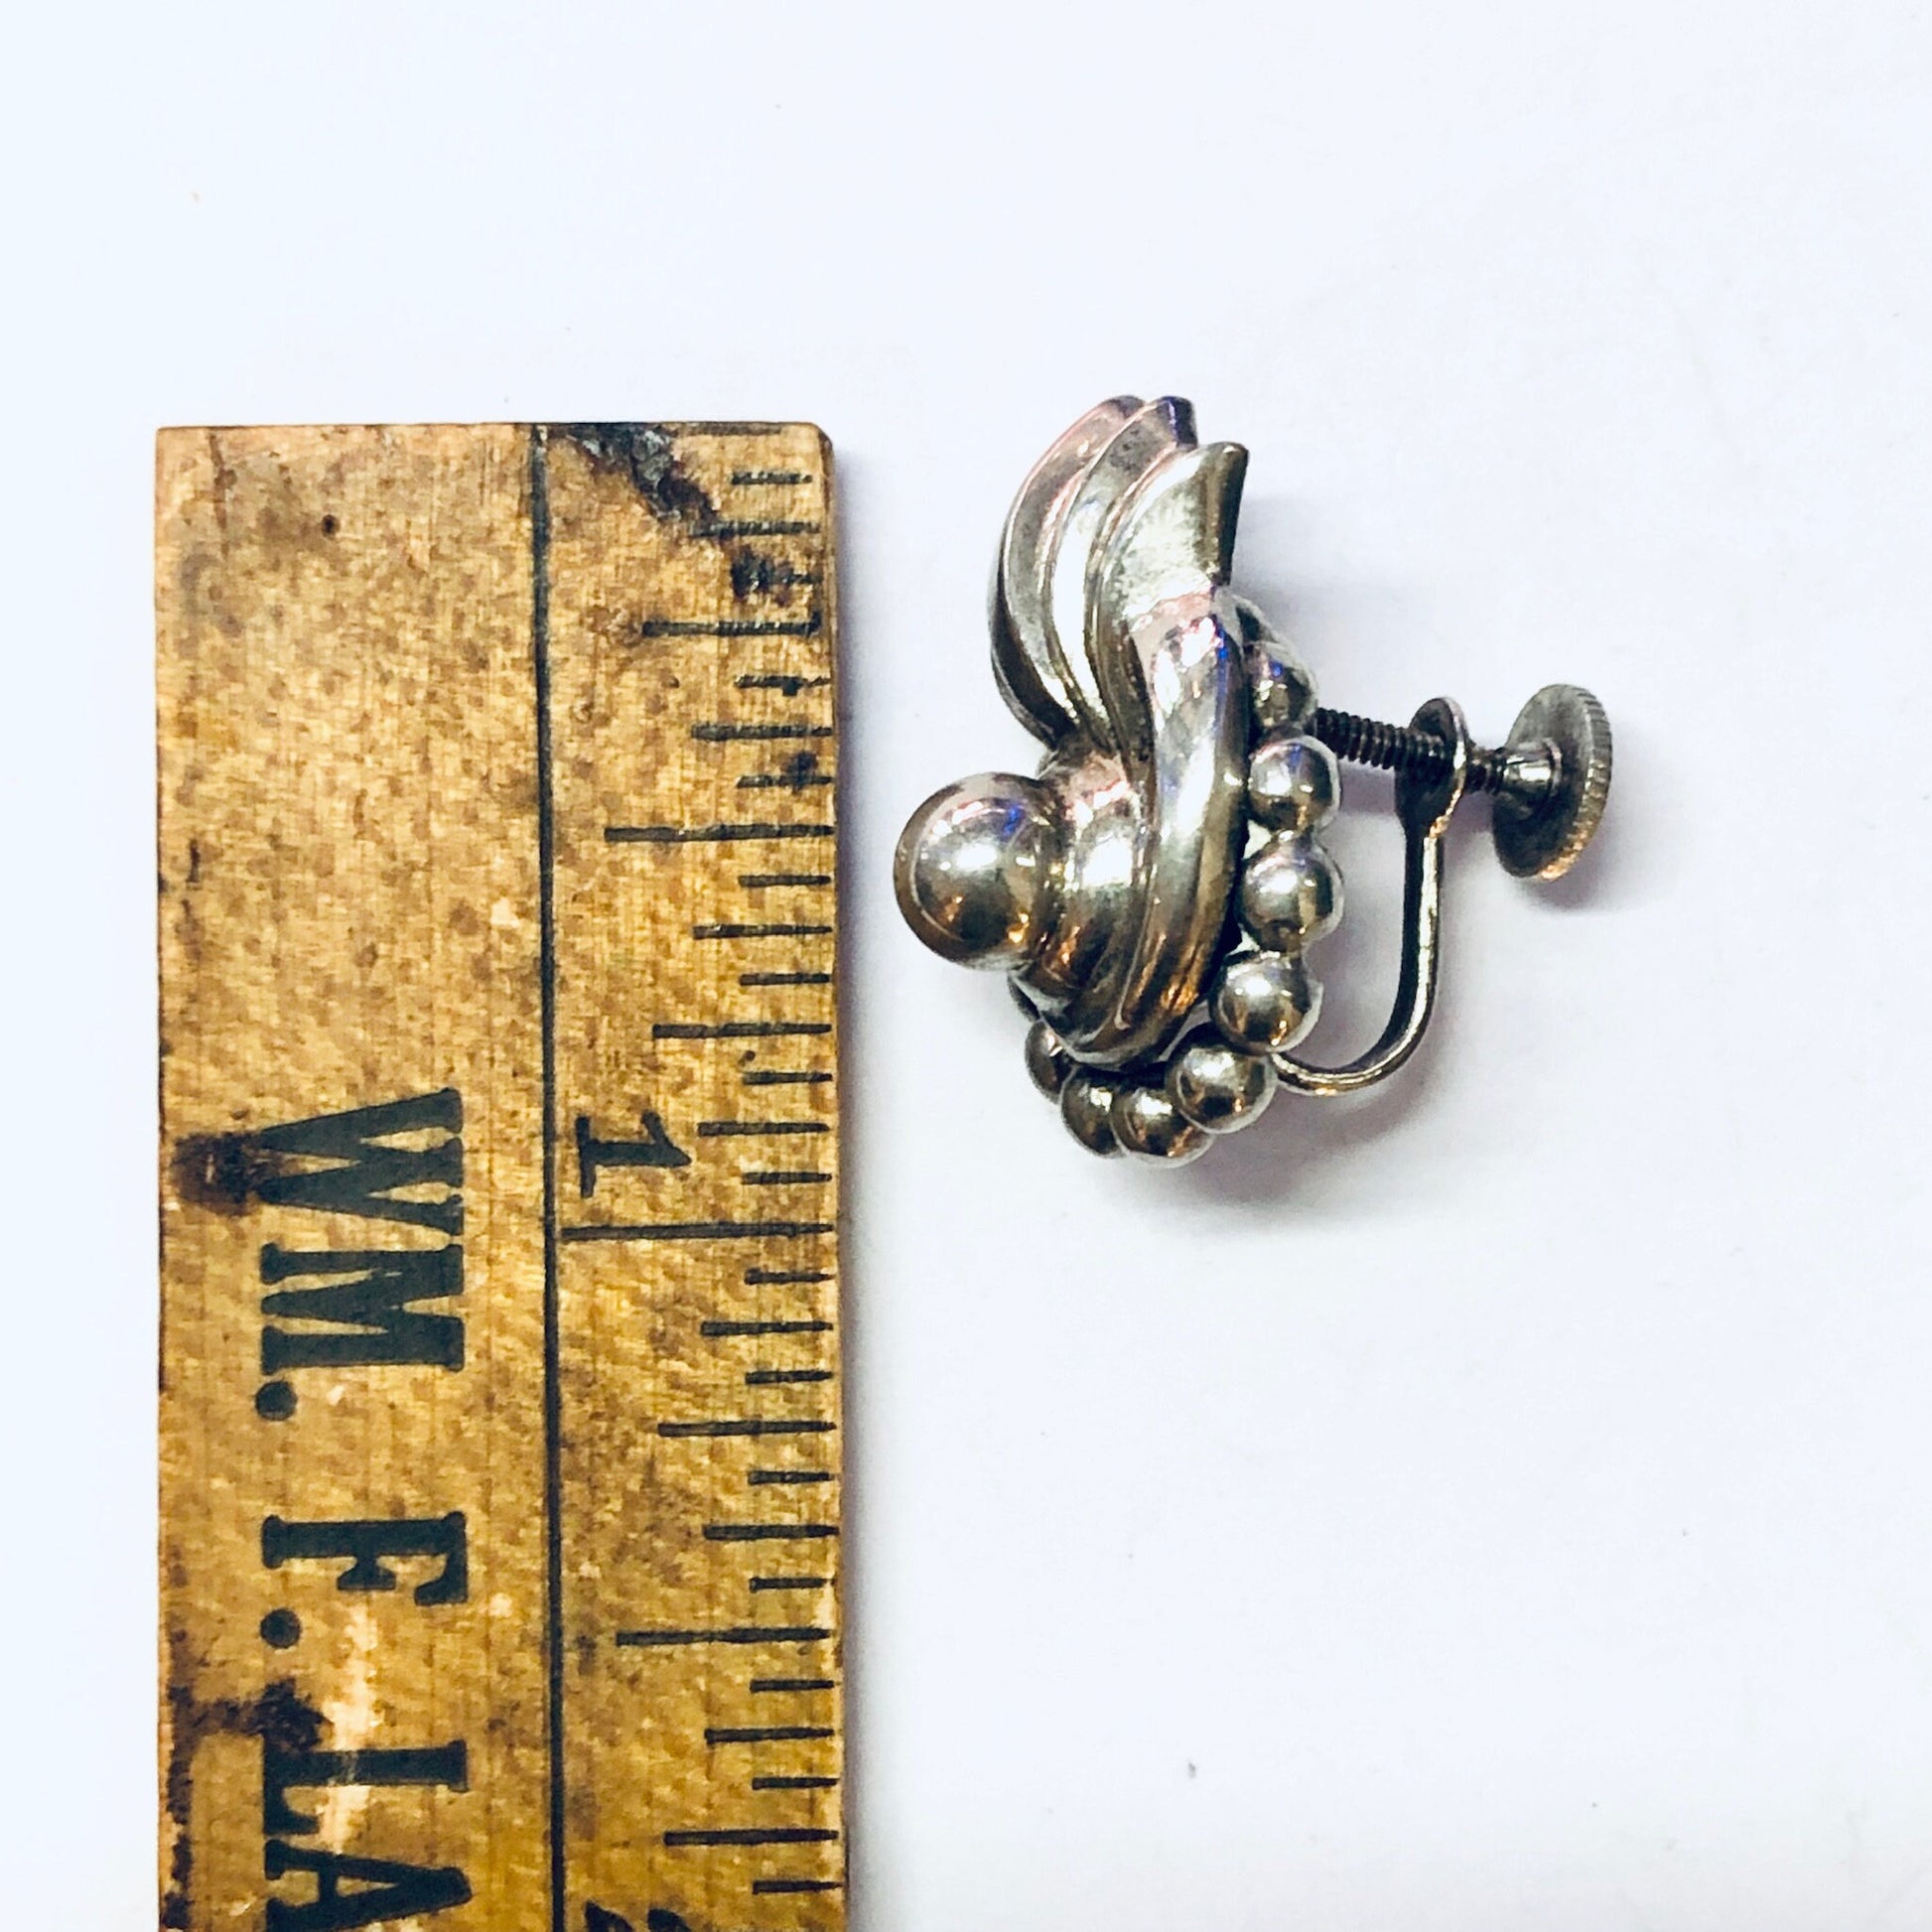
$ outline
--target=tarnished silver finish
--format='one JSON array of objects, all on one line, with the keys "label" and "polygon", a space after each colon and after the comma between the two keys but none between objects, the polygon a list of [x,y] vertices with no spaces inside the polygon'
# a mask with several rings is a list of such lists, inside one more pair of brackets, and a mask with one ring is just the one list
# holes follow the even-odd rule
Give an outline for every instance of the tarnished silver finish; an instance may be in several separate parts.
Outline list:
[{"label": "tarnished silver finish", "polygon": [[1277,832],[1249,854],[1243,867],[1239,891],[1239,911],[1244,930],[1264,949],[1296,953],[1333,930],[1343,911],[1340,874],[1311,833]]},{"label": "tarnished silver finish", "polygon": [[[1491,827],[1499,858],[1513,875],[1555,879],[1570,870],[1593,836],[1606,804],[1612,769],[1611,734],[1603,709],[1592,693],[1574,685],[1550,685],[1538,692],[1522,710],[1503,749],[1493,751],[1471,746],[1467,756],[1467,790],[1492,793],[1497,803]],[[1316,709],[1310,731],[1343,759],[1422,776],[1439,773],[1449,753],[1444,741],[1431,732],[1388,725],[1342,712]]]},{"label": "tarnished silver finish", "polygon": [[927,947],[956,963],[1010,971],[1024,963],[1036,947],[1043,917],[1058,894],[1060,853],[1052,807],[1043,786],[1014,774],[986,772],[944,789],[918,808],[902,833],[894,872],[901,914]]},{"label": "tarnished silver finish", "polygon": [[1261,1116],[1277,1089],[1278,1077],[1269,1058],[1238,1049],[1212,1034],[1203,1034],[1186,1042],[1169,1063],[1166,1080],[1168,1094],[1182,1117],[1210,1133],[1227,1133],[1246,1127]]},{"label": "tarnished silver finish", "polygon": [[1067,1079],[1077,1064],[1044,1021],[1035,1021],[1029,1030],[1025,1044],[1025,1058],[1029,1073],[1038,1091],[1048,1099],[1057,1099]]},{"label": "tarnished silver finish", "polygon": [[1083,416],[1034,469],[1007,521],[993,599],[995,672],[1016,714],[1049,749],[1036,783],[992,773],[940,792],[914,815],[901,839],[895,873],[901,906],[916,932],[946,958],[1012,971],[1076,1059],[1097,1068],[1138,1067],[1160,1059],[1198,1005],[1218,956],[1244,839],[1251,666],[1227,584],[1246,453],[1234,445],[1197,445],[1187,404],[1118,398]]},{"label": "tarnished silver finish", "polygon": [[1310,1030],[1318,1016],[1321,990],[1299,955],[1264,950],[1232,953],[1221,965],[1210,994],[1209,1015],[1222,1037],[1238,1048],[1258,1055],[1285,1051]]},{"label": "tarnished silver finish", "polygon": [[1097,406],[1060,437],[1028,476],[1008,517],[993,587],[991,621],[995,677],[1010,708],[1035,735],[1051,746],[1074,732],[1078,714],[1070,671],[1063,660],[1047,612],[1051,552],[1045,533],[1063,517],[1069,497],[1093,460],[1139,405],[1135,398],[1116,398]]},{"label": "tarnished silver finish", "polygon": [[1273,831],[1317,832],[1331,820],[1340,800],[1340,780],[1333,753],[1318,741],[1290,731],[1265,736],[1254,748],[1248,767],[1248,811],[1254,822]]},{"label": "tarnished silver finish", "polygon": [[[1533,698],[1501,752],[1473,749],[1453,705],[1435,699],[1404,729],[1318,708],[1308,671],[1258,609],[1228,587],[1246,453],[1236,444],[1199,445],[1185,401],[1118,396],[1087,412],[1034,466],[1006,521],[991,598],[994,674],[1010,708],[1047,750],[1036,777],[984,773],[933,795],[909,820],[895,856],[898,903],[917,936],[945,958],[1006,971],[1030,1026],[1025,1055],[1032,1078],[1089,1150],[1177,1164],[1260,1115],[1279,1085],[1313,1094],[1349,1093],[1384,1077],[1416,1050],[1432,1011],[1438,971],[1444,829],[1465,790],[1494,793],[1496,850],[1510,871],[1552,878],[1572,864],[1600,819],[1609,779],[1609,730],[1595,699],[1573,686],[1551,686]],[[1316,1021],[1321,991],[1303,957],[1342,916],[1341,877],[1318,837],[1340,800],[1336,757],[1393,767],[1406,844],[1403,954],[1390,1023],[1369,1051],[1339,1067],[1316,1067],[1290,1052]]]},{"label": "tarnished silver finish", "polygon": [[1128,1156],[1156,1163],[1185,1163],[1205,1152],[1209,1141],[1205,1130],[1186,1119],[1164,1087],[1129,1082],[1118,1089],[1111,1104],[1110,1117],[1117,1143]]},{"label": "tarnished silver finish", "polygon": [[1136,888],[1142,821],[1135,788],[1119,762],[1076,738],[1044,760],[1040,779],[1052,796],[1051,810],[1058,828],[1059,890],[1055,918],[1031,955],[1020,991],[1059,1020],[1082,990],[1096,983],[1109,950],[1126,930]]},{"label": "tarnished silver finish", "polygon": [[1112,1104],[1124,1082],[1094,1070],[1075,1069],[1062,1084],[1058,1099],[1062,1119],[1071,1135],[1091,1152],[1105,1157],[1120,1153],[1111,1117]]},{"label": "tarnished silver finish", "polygon": [[1447,769],[1432,778],[1404,772],[1397,779],[1397,809],[1405,830],[1404,923],[1398,987],[1390,1018],[1380,1037],[1365,1053],[1337,1068],[1317,1067],[1278,1053],[1275,1061],[1283,1084],[1310,1095],[1336,1095],[1360,1090],[1397,1070],[1417,1049],[1432,1015],[1438,979],[1444,833],[1465,789],[1469,745],[1460,712],[1450,700],[1437,698],[1418,710],[1411,728],[1438,737],[1449,747]]},{"label": "tarnished silver finish", "polygon": [[1537,692],[1520,713],[1502,750],[1503,765],[1492,814],[1492,836],[1501,863],[1513,876],[1555,879],[1570,869],[1593,835],[1607,800],[1612,764],[1611,734],[1602,707],[1592,694],[1577,686],[1556,683]]},{"label": "tarnished silver finish", "polygon": [[1252,602],[1237,597],[1236,604],[1244,641],[1249,649],[1250,701],[1253,728],[1257,736],[1305,732],[1315,713],[1315,690],[1311,676]]}]

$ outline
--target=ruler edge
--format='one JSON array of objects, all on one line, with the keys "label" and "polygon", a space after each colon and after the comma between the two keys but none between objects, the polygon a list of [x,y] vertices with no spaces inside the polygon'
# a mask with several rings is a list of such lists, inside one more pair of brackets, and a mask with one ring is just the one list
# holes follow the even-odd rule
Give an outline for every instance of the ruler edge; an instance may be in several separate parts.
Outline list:
[{"label": "ruler edge", "polygon": [[[169,815],[163,679],[169,591],[163,574],[165,491],[171,455],[203,439],[229,434],[249,435],[517,430],[530,439],[590,425],[590,418],[526,417],[475,419],[417,418],[346,421],[279,421],[166,422],[154,428],[150,524],[153,649],[149,662],[154,797],[155,909],[152,945],[156,1041],[154,1108],[155,1196],[155,1518],[153,1543],[156,1720],[154,1869],[158,1910],[169,1902],[169,1847],[178,1827],[170,1804],[174,1710],[168,1606],[168,1478],[162,1422],[169,1395],[168,1216],[171,1137],[165,1074],[168,1045],[166,829]],[[832,1592],[836,1685],[833,1695],[839,1777],[836,1800],[841,1879],[837,1916],[841,1928],[850,1922],[852,1844],[848,1770],[851,1756],[847,1606],[848,1378],[850,1367],[847,1275],[851,1191],[847,1158],[851,1113],[845,1089],[846,1040],[853,1001],[843,967],[849,952],[849,904],[843,888],[847,855],[842,553],[843,511],[837,445],[813,418],[743,419],[605,417],[596,422],[658,430],[670,436],[756,436],[807,430],[819,446],[823,494],[823,620],[831,678],[833,742],[841,753],[832,793],[834,1106],[839,1159],[832,1218],[840,1546]]]}]

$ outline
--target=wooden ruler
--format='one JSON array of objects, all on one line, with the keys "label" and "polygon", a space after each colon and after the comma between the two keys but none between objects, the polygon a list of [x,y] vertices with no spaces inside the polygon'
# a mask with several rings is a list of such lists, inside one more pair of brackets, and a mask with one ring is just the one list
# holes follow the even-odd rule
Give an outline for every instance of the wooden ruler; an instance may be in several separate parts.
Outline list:
[{"label": "wooden ruler", "polygon": [[807,425],[692,424],[197,430],[162,435],[158,477],[162,1024],[162,1925],[279,1932],[777,1932],[842,1925],[833,621],[830,450]]}]

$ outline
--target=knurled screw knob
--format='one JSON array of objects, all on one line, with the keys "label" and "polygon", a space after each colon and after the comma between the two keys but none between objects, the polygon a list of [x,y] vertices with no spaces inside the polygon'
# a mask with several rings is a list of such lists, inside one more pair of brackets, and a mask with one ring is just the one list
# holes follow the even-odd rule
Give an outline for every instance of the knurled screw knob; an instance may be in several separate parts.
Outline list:
[{"label": "knurled screw knob", "polygon": [[[1555,879],[1573,866],[1599,824],[1610,783],[1612,753],[1610,729],[1601,704],[1587,689],[1557,683],[1539,690],[1520,712],[1504,746],[1494,750],[1469,747],[1464,789],[1493,795],[1492,835],[1500,862],[1513,876]],[[1452,748],[1434,734],[1323,707],[1315,711],[1310,732],[1340,759],[1430,781],[1447,775]]]}]

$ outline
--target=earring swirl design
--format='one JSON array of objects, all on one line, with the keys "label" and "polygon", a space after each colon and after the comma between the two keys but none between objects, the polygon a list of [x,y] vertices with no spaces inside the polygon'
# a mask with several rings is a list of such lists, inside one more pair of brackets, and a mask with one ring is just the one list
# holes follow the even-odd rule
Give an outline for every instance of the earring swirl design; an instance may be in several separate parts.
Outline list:
[{"label": "earring swirl design", "polygon": [[[1465,793],[1490,792],[1497,857],[1514,876],[1555,879],[1576,862],[1602,818],[1612,769],[1609,725],[1595,697],[1575,685],[1547,685],[1530,700],[1500,750],[1472,747],[1456,705],[1432,698],[1404,728],[1317,708],[1311,676],[1256,608],[1229,589],[1246,451],[1231,443],[1199,445],[1186,402],[1116,397],[1087,413],[1051,446],[1022,485],[1002,537],[991,605],[994,674],[1010,707],[1046,750],[1036,775],[984,772],[938,791],[911,815],[895,854],[897,902],[916,935],[945,959],[1006,972],[1029,1023],[1025,1062],[1077,1141],[1095,1153],[1181,1164],[1260,1117],[1281,1085],[1314,1097],[1352,1093],[1391,1075],[1415,1052],[1432,1015],[1438,977],[1445,828]],[[1343,1065],[1311,1065],[1293,1051],[1316,1021],[1322,992],[1306,955],[1342,917],[1342,880],[1320,837],[1341,801],[1336,754],[1396,771],[1395,804],[1405,832],[1403,945],[1394,1006],[1379,1038]]]},{"label": "earring swirl design", "polygon": [[1228,582],[1246,452],[1234,443],[1199,445],[1186,402],[1117,397],[1092,410],[1055,442],[1022,485],[1002,538],[992,604],[995,674],[1010,707],[1046,750],[1036,777],[985,772],[940,790],[911,816],[897,851],[898,904],[915,933],[943,958],[1008,973],[1031,1020],[1026,1063],[1076,1139],[1094,1152],[1183,1162],[1259,1116],[1276,1089],[1276,1060],[1313,1025],[1320,995],[1303,952],[1333,929],[1342,912],[1341,877],[1318,839],[1340,796],[1333,755],[1306,732],[1315,701],[1309,673]]}]

